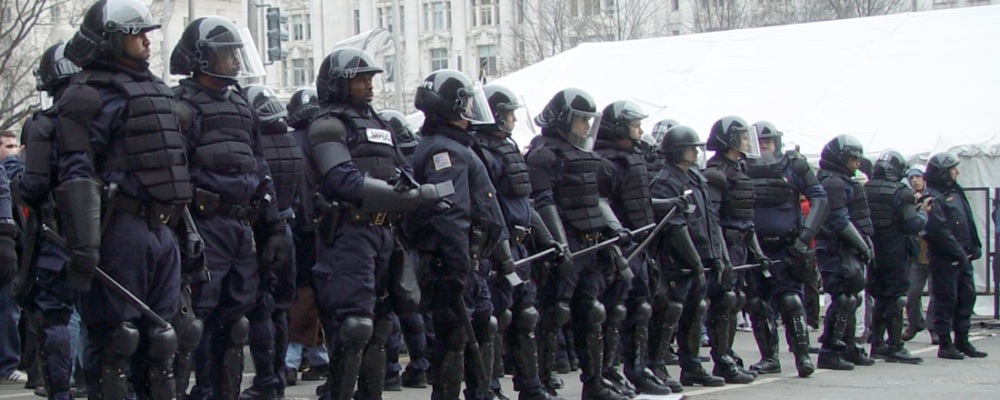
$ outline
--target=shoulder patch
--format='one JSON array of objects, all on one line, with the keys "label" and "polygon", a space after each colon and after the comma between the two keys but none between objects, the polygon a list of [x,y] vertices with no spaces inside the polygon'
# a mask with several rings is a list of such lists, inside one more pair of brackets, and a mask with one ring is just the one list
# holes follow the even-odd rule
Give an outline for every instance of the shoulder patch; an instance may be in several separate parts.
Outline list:
[{"label": "shoulder patch", "polygon": [[448,168],[452,167],[452,163],[448,152],[444,151],[433,155],[432,159],[434,164],[435,171],[439,171]]}]

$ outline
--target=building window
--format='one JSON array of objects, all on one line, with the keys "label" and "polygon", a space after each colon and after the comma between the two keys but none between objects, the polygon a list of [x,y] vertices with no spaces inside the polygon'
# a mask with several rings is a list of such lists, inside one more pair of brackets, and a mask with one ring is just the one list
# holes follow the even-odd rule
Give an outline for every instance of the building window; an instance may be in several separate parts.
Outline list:
[{"label": "building window", "polygon": [[405,7],[401,4],[398,8],[398,18],[400,22],[399,24],[400,26],[400,34],[405,33],[406,20],[404,11]]},{"label": "building window", "polygon": [[444,1],[431,1],[424,4],[424,18],[425,26],[427,30],[435,31],[451,29],[451,15],[450,2]]},{"label": "building window", "polygon": [[388,55],[384,57],[382,67],[384,70],[383,77],[385,82],[394,82],[394,55]]},{"label": "building window", "polygon": [[472,0],[473,10],[473,26],[484,26],[495,25],[498,23],[499,15],[499,0]]},{"label": "building window", "polygon": [[307,13],[304,17],[305,25],[305,39],[307,40],[311,40],[311,14]]},{"label": "building window", "polygon": [[524,23],[524,18],[526,5],[525,4],[526,0],[518,0],[517,7],[517,19],[518,23]]},{"label": "building window", "polygon": [[676,36],[679,35],[680,35],[680,31],[678,30],[672,30],[672,35]]},{"label": "building window", "polygon": [[298,15],[292,15],[292,40],[300,41],[305,39],[305,35],[304,16],[300,14]]},{"label": "building window", "polygon": [[582,14],[586,16],[600,15],[601,10],[600,7],[600,0],[583,0],[584,9]]},{"label": "building window", "polygon": [[679,0],[672,0],[672,10],[675,11],[679,11]]},{"label": "building window", "polygon": [[282,65],[282,71],[284,72],[282,75],[282,86],[284,87],[288,87],[289,85],[289,78],[290,72],[288,60],[283,60],[281,61]]},{"label": "building window", "polygon": [[479,74],[481,78],[485,76],[491,76],[496,75],[497,69],[496,45],[482,45],[478,47]]},{"label": "building window", "polygon": [[431,70],[434,71],[448,68],[448,50],[445,48],[436,48],[430,50],[431,66]]},{"label": "building window", "polygon": [[293,86],[298,87],[304,86],[308,84],[308,75],[307,64],[305,59],[294,59],[292,68],[293,82]]},{"label": "building window", "polygon": [[354,19],[354,33],[355,35],[360,34],[360,11],[356,8],[353,13]]}]

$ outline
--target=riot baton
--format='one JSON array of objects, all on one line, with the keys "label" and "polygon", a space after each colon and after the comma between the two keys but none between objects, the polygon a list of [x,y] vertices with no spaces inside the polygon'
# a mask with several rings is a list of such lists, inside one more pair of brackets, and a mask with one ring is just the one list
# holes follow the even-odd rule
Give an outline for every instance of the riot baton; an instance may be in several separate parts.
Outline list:
[{"label": "riot baton", "polygon": [[[619,238],[611,238],[613,239],[608,239],[586,248],[581,249],[575,252],[571,253],[571,257],[573,258],[593,252],[609,246],[619,241]],[[658,224],[652,224],[652,223],[628,232],[633,235],[655,228]]]},{"label": "riot baton", "polygon": [[[146,304],[127,289],[107,274],[100,267],[95,267],[95,272],[100,281],[106,285],[110,291],[114,292],[143,315],[151,319],[162,328],[167,328],[171,326],[169,323],[157,314]],[[42,225],[42,229],[47,239],[63,249],[69,250],[68,245],[64,239],[48,226]]]},{"label": "riot baton", "polygon": [[515,267],[520,266],[528,262],[538,259],[555,252],[557,250],[554,248],[549,248],[549,249],[539,252],[527,257],[518,260],[514,263]]},{"label": "riot baton", "polygon": [[[751,264],[746,264],[738,266],[734,266],[732,270],[734,272],[735,272],[743,270],[747,270],[759,267],[761,267],[762,263],[755,263]],[[774,260],[770,263],[772,264],[776,264],[781,262],[784,260]]]},{"label": "riot baton", "polygon": [[[627,263],[630,264],[644,249],[650,245],[658,233],[665,227],[668,220],[670,218],[675,214],[680,207],[676,206],[665,215],[643,242],[638,245],[626,259]],[[684,194],[680,197],[685,197],[692,193],[692,190],[684,190]]]}]

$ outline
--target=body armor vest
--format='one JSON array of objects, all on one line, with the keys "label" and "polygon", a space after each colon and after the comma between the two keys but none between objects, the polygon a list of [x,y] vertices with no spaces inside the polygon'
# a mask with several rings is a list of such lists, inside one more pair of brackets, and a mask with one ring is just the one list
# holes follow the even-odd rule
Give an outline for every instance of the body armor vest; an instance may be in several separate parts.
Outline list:
[{"label": "body armor vest", "polygon": [[22,136],[22,140],[26,143],[24,151],[24,173],[41,176],[53,186],[51,171],[53,162],[52,157],[52,143],[56,128],[56,117],[54,107],[35,113]]},{"label": "body armor vest", "polygon": [[865,193],[864,186],[858,181],[854,180],[850,180],[852,186],[854,191],[853,196],[848,205],[849,216],[859,231],[867,236],[871,236],[874,232],[870,216],[871,214]]},{"label": "body armor vest", "polygon": [[906,187],[902,183],[879,179],[871,179],[864,185],[864,189],[870,214],[870,219],[873,226],[876,231],[884,230],[893,226],[895,220],[894,218],[893,199],[897,193]]},{"label": "body armor vest", "polygon": [[347,134],[347,145],[350,151],[353,162],[363,174],[368,174],[376,178],[388,181],[397,175],[397,168],[403,165],[393,141],[394,135],[388,125],[373,115],[366,117],[353,108],[341,105],[335,105],[329,109],[328,114],[339,118],[348,130],[355,134]]},{"label": "body armor vest", "polygon": [[779,162],[768,165],[752,165],[749,169],[749,175],[752,180],[755,196],[755,205],[764,207],[788,204],[798,204],[798,196],[797,191],[793,184],[787,180],[784,173],[788,163],[788,159],[786,158]]},{"label": "body armor vest", "polygon": [[155,78],[139,81],[127,74],[102,71],[86,70],[73,77],[74,81],[97,86],[112,86],[124,94],[127,99],[125,118],[119,132],[123,156],[105,161],[104,167],[113,170],[130,172],[134,175],[154,201],[166,204],[178,204],[190,202],[192,195],[185,137],[182,135],[175,110],[179,106],[173,92],[161,81]]},{"label": "body armor vest", "polygon": [[502,176],[496,177],[497,189],[500,194],[509,197],[525,197],[530,195],[531,189],[527,165],[523,156],[517,147],[512,141],[498,138],[490,134],[482,133],[475,135],[480,147],[502,161],[503,167]]},{"label": "body armor vest", "polygon": [[649,186],[650,176],[645,159],[641,154],[614,149],[602,149],[597,152],[612,161],[619,163],[625,167],[624,181],[620,183],[620,192],[615,194],[617,198],[613,199],[611,206],[619,218],[627,228],[634,229],[647,225],[654,222]]},{"label": "body armor vest", "polygon": [[234,90],[229,90],[220,95],[214,95],[204,90],[183,85],[175,87],[179,99],[185,100],[199,112],[201,132],[195,143],[195,153],[192,164],[213,172],[228,174],[245,174],[255,172],[257,168],[252,146],[253,140],[251,136],[253,131],[254,115],[245,98]]},{"label": "body armor vest", "polygon": [[287,210],[291,205],[298,188],[305,166],[304,156],[301,149],[292,136],[286,133],[270,135],[261,135],[258,140],[261,152],[268,164],[274,183],[277,200],[278,211]]},{"label": "body armor vest", "polygon": [[599,208],[599,197],[597,175],[602,159],[595,153],[579,150],[563,140],[549,139],[547,144],[556,154],[559,164],[556,181],[553,186],[554,197],[564,220],[576,230],[584,232],[591,232],[600,230],[606,227],[607,223]]},{"label": "body armor vest", "polygon": [[735,219],[742,220],[752,221],[754,212],[755,202],[754,185],[752,179],[741,170],[737,164],[727,166],[721,163],[714,165],[709,163],[708,168],[722,168],[729,184],[729,190],[723,196],[721,214],[726,214]]}]

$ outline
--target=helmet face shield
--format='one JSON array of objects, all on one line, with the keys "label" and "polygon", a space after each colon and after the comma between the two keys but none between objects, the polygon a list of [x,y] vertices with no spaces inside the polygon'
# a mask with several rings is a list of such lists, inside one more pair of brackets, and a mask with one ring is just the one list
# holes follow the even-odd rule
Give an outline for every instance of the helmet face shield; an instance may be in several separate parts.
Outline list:
[{"label": "helmet face shield", "polygon": [[198,45],[199,59],[199,67],[203,73],[217,77],[234,79],[241,78],[247,78],[263,76],[264,72],[259,57],[254,57],[247,49],[246,43],[250,43],[249,48],[253,48],[252,41],[245,40],[242,30],[238,36],[232,32],[225,32],[208,39],[199,41]]},{"label": "helmet face shield", "polygon": [[597,112],[589,112],[573,109],[571,109],[566,116],[566,128],[564,134],[566,139],[574,146],[585,151],[591,151],[595,143],[601,120],[601,113]]},{"label": "helmet face shield", "polygon": [[456,102],[459,108],[460,117],[465,120],[475,124],[492,124],[495,122],[486,97],[479,83],[477,82],[471,87],[465,87],[458,89]]},{"label": "helmet face shield", "polygon": [[751,125],[749,129],[741,128],[731,128],[733,131],[730,140],[730,148],[735,149],[743,154],[747,158],[755,159],[761,156],[756,125]]}]

